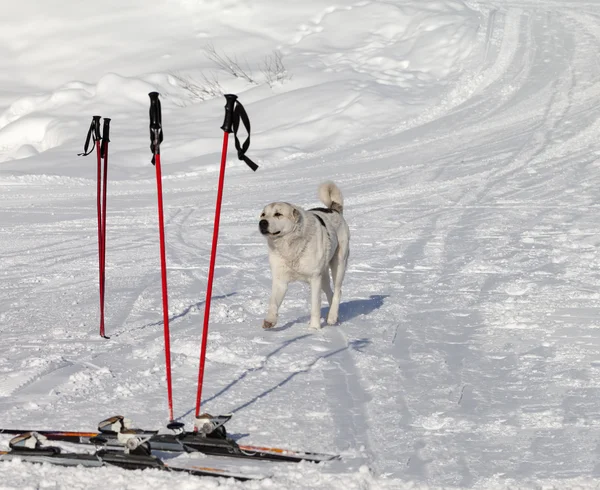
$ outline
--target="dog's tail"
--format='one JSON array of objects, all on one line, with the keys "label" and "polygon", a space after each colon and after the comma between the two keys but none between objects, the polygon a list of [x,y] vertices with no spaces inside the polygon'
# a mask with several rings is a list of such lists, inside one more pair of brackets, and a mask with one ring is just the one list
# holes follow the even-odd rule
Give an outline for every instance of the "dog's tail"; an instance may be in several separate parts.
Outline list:
[{"label": "dog's tail", "polygon": [[340,190],[337,185],[330,181],[328,181],[321,184],[318,189],[318,194],[319,198],[328,208],[338,212],[341,214],[343,213],[343,196]]}]

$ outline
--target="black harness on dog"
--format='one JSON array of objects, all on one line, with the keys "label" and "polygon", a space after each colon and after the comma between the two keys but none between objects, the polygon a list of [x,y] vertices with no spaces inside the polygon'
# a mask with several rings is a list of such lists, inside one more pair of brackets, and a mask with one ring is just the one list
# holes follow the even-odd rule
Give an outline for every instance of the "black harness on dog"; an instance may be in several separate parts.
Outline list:
[{"label": "black harness on dog", "polygon": [[329,208],[314,208],[307,211],[312,212],[313,212],[313,215],[318,219],[322,226],[326,228],[326,225],[324,221],[316,212],[330,213],[337,212],[336,210]]},{"label": "black harness on dog", "polygon": [[322,226],[326,227],[326,225],[324,221],[318,214],[314,214],[314,216],[318,219]]}]

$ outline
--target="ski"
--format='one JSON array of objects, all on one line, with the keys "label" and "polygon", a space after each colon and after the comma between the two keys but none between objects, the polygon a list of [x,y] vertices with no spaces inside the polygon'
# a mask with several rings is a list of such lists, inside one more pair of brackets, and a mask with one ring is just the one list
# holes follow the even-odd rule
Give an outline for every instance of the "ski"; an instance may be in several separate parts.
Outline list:
[{"label": "ski", "polygon": [[224,477],[243,481],[262,478],[262,476],[248,474],[232,469],[204,466],[200,465],[196,462],[183,461],[179,462],[175,460],[167,461],[151,454],[149,446],[145,445],[138,446],[131,450],[124,448],[120,450],[100,449],[90,453],[65,452],[59,447],[45,445],[48,439],[40,433],[30,432],[18,436],[9,441],[9,451],[0,451],[0,461],[9,461],[15,459],[26,462],[39,464],[46,463],[61,466],[82,466],[88,468],[94,468],[108,466],[114,466],[125,469],[132,470],[157,469],[162,471],[183,472],[197,476]]},{"label": "ski", "polygon": [[[338,455],[292,450],[283,448],[247,445],[240,445],[227,435],[224,425],[231,417],[230,414],[216,417],[202,415],[196,419],[196,431],[190,432],[183,430],[184,423],[172,423],[167,426],[168,434],[155,430],[145,430],[131,427],[131,422],[122,416],[111,417],[99,423],[98,432],[86,432],[39,430],[34,431],[52,441],[59,441],[80,444],[97,444],[100,440],[106,448],[121,448],[128,445],[133,446],[142,442],[147,442],[153,451],[180,453],[191,453],[198,452],[206,455],[248,459],[287,462],[298,462],[305,461],[318,463],[339,459]],[[24,429],[0,429],[0,434],[21,434],[33,431]]]}]

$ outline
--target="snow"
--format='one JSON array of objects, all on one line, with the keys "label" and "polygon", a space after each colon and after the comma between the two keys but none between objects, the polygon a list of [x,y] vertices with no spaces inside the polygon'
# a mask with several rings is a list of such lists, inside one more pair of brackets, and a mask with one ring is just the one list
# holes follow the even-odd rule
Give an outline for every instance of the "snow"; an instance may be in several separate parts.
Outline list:
[{"label": "snow", "polygon": [[[162,152],[175,414],[191,428],[222,134],[224,92],[236,93],[252,118],[251,156],[261,167],[254,174],[229,151],[208,348],[203,411],[235,414],[227,428],[243,444],[270,445],[341,454],[339,463],[282,465],[270,479],[245,483],[144,470],[63,468],[12,461],[0,464],[0,488],[246,488],[250,489],[553,488],[596,488],[598,478],[600,327],[598,188],[600,175],[598,53],[600,5],[590,0],[487,0],[287,2],[268,0],[110,0],[94,3],[23,0],[2,9],[0,39],[6,51],[0,60],[0,407],[3,427],[94,430],[98,421],[115,414],[128,415],[139,427],[160,428],[167,420],[155,175],[150,160],[148,125],[149,91],[161,93],[165,139]],[[293,284],[281,308],[279,329],[261,330],[271,285],[266,246],[256,227],[261,207],[276,199],[315,207],[317,184],[329,178],[343,189],[352,238],[350,262],[337,326],[308,330],[308,288]],[[98,338],[97,243],[95,157],[77,157],[94,114],[111,118],[107,229],[106,340]],[[208,57],[206,48],[237,61],[252,81],[229,74]],[[278,51],[286,71],[277,79],[260,69]]]}]

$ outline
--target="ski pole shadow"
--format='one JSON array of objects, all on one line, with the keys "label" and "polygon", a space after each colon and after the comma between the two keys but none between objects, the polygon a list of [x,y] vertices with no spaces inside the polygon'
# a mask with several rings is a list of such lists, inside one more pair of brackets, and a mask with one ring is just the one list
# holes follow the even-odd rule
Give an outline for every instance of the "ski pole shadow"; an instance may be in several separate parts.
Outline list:
[{"label": "ski pole shadow", "polygon": [[[194,310],[200,311],[200,307],[205,304],[205,300],[200,302],[196,303],[187,307],[181,312],[176,314],[169,318],[169,321],[173,321],[184,317]],[[229,298],[238,294],[235,292],[230,293],[212,297],[211,300],[215,300]],[[161,324],[164,322],[160,322]]]},{"label": "ski pole shadow", "polygon": [[[251,374],[262,370],[269,359],[291,344],[303,339],[312,335],[313,334],[307,333],[285,341],[278,347],[267,355],[261,365],[257,367],[250,368],[245,371],[219,391],[208,398],[201,401],[203,405],[214,400],[228,391],[233,387],[242,381]],[[195,406],[174,420],[179,421],[195,411]]]},{"label": "ski pole shadow", "polygon": [[[382,307],[385,299],[390,295],[372,295],[368,298],[352,300],[340,304],[339,317],[340,324],[361,315],[366,315]],[[304,369],[293,373],[287,378],[271,388],[231,411],[232,414],[241,410],[286,384],[299,374],[309,371],[319,360],[328,358],[350,348],[359,351],[364,348],[371,342],[367,339],[352,340],[349,345],[318,357]],[[203,405],[214,400],[242,381],[251,374],[263,369],[267,361],[283,349],[293,343],[313,335],[313,333],[306,333],[283,342],[280,346],[267,355],[263,363],[258,367],[248,369],[222,389],[207,399],[202,401]],[[287,330],[296,324],[309,322],[311,316],[307,315],[288,322],[282,326],[268,329],[273,332]],[[196,408],[191,408],[175,420],[181,420],[193,412]],[[321,316],[325,318],[329,309],[329,305],[321,309]]]},{"label": "ski pole shadow", "polygon": [[[193,311],[201,311],[206,301],[202,301],[189,305],[180,312],[175,314],[169,318],[169,323],[174,321],[185,317]],[[122,335],[144,330],[148,328],[164,325],[164,320],[159,320],[161,321],[154,322],[140,326],[140,327],[124,330],[122,330],[116,333],[111,335],[111,337],[118,337]],[[237,294],[235,291],[231,293],[225,294],[213,297],[212,300],[215,300],[227,298],[233,296]]]},{"label": "ski pole shadow", "polygon": [[246,402],[232,410],[231,413],[236,413],[244,409],[289,383],[291,381],[297,376],[308,372],[320,361],[337,355],[347,350],[352,349],[359,351],[367,346],[371,341],[367,339],[358,339],[351,342],[347,345],[333,351],[317,357],[310,363],[303,368],[290,374],[290,375],[278,383]]}]

